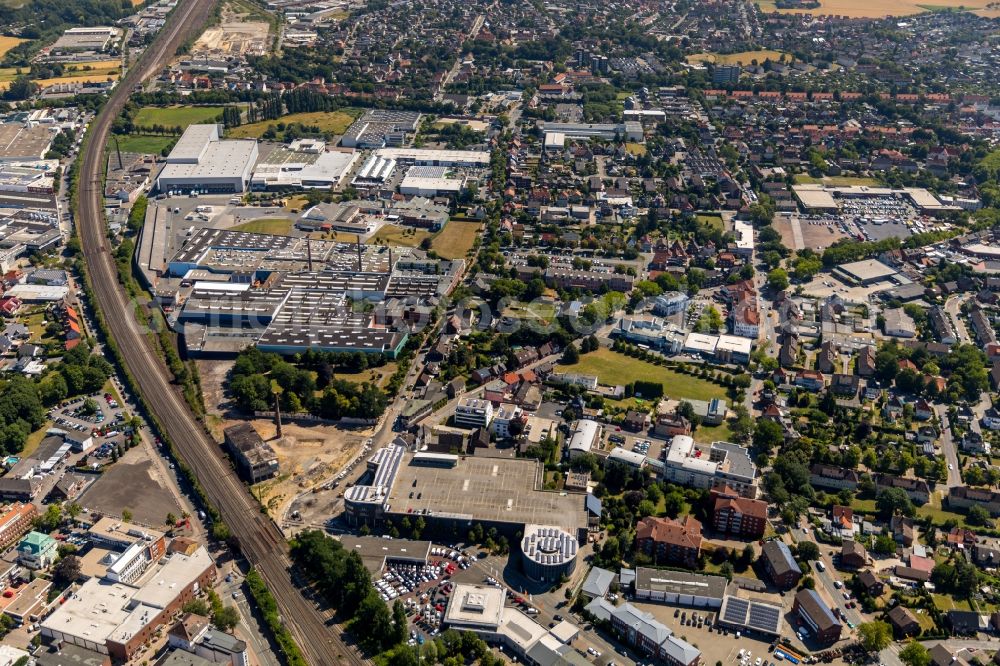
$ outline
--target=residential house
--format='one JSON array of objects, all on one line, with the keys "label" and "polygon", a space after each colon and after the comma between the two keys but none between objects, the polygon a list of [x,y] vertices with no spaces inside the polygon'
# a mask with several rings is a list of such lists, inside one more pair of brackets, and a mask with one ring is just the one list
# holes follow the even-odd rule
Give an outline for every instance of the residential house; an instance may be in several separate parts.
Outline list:
[{"label": "residential house", "polygon": [[792,555],[790,550],[785,542],[775,539],[766,542],[762,550],[761,557],[764,569],[774,584],[782,589],[790,589],[796,586],[802,575],[802,571]]},{"label": "residential house", "polygon": [[912,611],[900,604],[898,604],[887,613],[887,618],[893,629],[895,635],[897,639],[902,639],[919,634],[920,630],[919,621]]},{"label": "residential house", "polygon": [[840,555],[840,563],[842,567],[849,568],[858,569],[867,565],[868,561],[867,552],[862,544],[852,539],[845,539],[842,543]]}]

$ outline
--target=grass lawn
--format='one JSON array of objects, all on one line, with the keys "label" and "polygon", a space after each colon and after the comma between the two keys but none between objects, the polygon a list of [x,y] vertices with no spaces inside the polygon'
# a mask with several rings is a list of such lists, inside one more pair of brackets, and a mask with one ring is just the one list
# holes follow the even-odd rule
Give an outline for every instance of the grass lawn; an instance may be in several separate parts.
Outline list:
[{"label": "grass lawn", "polygon": [[732,434],[728,422],[724,422],[717,426],[709,426],[701,425],[693,432],[692,436],[695,441],[699,443],[709,444],[716,441],[731,441]]},{"label": "grass lawn", "polygon": [[942,523],[947,520],[952,519],[957,520],[960,525],[965,525],[965,515],[942,509],[941,498],[936,492],[931,494],[931,498],[929,502],[922,506],[917,507],[916,512],[917,517],[931,517],[935,523]]},{"label": "grass lawn", "polygon": [[503,316],[518,319],[524,321],[538,322],[545,326],[554,321],[558,313],[558,309],[554,304],[538,302],[519,303],[510,304],[503,313]]},{"label": "grass lawn", "polygon": [[[172,147],[177,137],[154,136],[150,135],[132,134],[134,135],[117,136],[121,152],[126,152],[146,154],[160,154],[166,148]],[[109,139],[108,146],[108,150],[112,150],[116,147],[114,141]]]},{"label": "grass lawn", "polygon": [[47,421],[41,428],[31,433],[25,441],[22,451],[14,455],[22,458],[27,457],[34,453],[46,435],[46,431],[54,425],[51,421]]},{"label": "grass lawn", "polygon": [[233,227],[232,230],[253,233],[280,235],[288,236],[291,233],[293,226],[292,220],[285,218],[272,218],[268,217],[249,221]]},{"label": "grass lawn", "polygon": [[629,154],[634,156],[639,157],[646,155],[647,149],[645,145],[637,143],[630,142],[625,144],[626,150]]},{"label": "grass lawn", "polygon": [[664,385],[664,395],[677,399],[686,399],[706,400],[725,397],[725,388],[699,378],[679,373],[673,370],[645,362],[605,348],[582,355],[579,363],[571,366],[560,366],[559,371],[577,374],[596,375],[602,385],[625,385],[638,379],[658,382]]},{"label": "grass lawn", "polygon": [[854,498],[851,503],[852,508],[860,513],[874,513],[876,510],[876,504],[874,499],[866,500]]},{"label": "grass lawn", "polygon": [[708,225],[719,230],[724,230],[724,225],[722,217],[717,215],[712,215],[698,214],[696,218],[698,222]]},{"label": "grass lawn", "polygon": [[[431,233],[425,230],[398,226],[399,225],[386,224],[375,233],[370,240],[374,245],[377,241],[385,245],[411,247],[418,247],[425,238],[431,238]],[[355,236],[352,234],[346,234],[349,236]]]},{"label": "grass lawn", "polygon": [[243,125],[227,130],[226,135],[231,138],[260,138],[270,126],[275,126],[276,131],[278,123],[300,123],[306,126],[314,126],[319,128],[321,132],[328,132],[334,134],[343,134],[347,128],[361,113],[361,109],[346,109],[333,112],[314,112],[291,114],[283,117],[279,120],[269,120]]},{"label": "grass lawn", "polygon": [[795,174],[794,179],[796,184],[823,184],[829,186],[839,187],[858,186],[877,186],[878,182],[875,178],[844,176],[826,176],[821,178],[817,178],[806,174]]},{"label": "grass lawn", "polygon": [[968,600],[956,599],[950,595],[940,594],[935,593],[931,595],[936,607],[942,611],[946,611],[954,609],[963,610],[972,610]]},{"label": "grass lawn", "polygon": [[19,44],[27,40],[15,37],[4,36],[0,36],[0,56],[2,56]]},{"label": "grass lawn", "polygon": [[432,242],[432,248],[442,257],[446,259],[456,259],[465,257],[473,246],[481,227],[480,222],[462,222],[450,221],[441,231],[437,233]]},{"label": "grass lawn", "polygon": [[192,124],[216,122],[217,118],[222,115],[223,109],[219,106],[174,106],[170,107],[143,107],[136,114],[132,122],[138,127],[150,127],[156,125],[162,125],[168,127],[174,127],[178,126],[185,128]]}]

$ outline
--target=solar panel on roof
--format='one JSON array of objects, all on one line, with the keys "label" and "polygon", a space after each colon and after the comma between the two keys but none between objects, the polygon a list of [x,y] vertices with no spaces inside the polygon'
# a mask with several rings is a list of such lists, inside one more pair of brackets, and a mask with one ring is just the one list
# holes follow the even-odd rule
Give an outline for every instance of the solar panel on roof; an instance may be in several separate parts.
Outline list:
[{"label": "solar panel on roof", "polygon": [[764,604],[755,603],[751,605],[749,617],[747,622],[748,626],[760,629],[775,631],[780,621],[780,609],[776,607]]},{"label": "solar panel on roof", "polygon": [[748,610],[750,603],[746,600],[733,597],[729,597],[723,617],[724,621],[735,624],[744,624],[746,620]]}]

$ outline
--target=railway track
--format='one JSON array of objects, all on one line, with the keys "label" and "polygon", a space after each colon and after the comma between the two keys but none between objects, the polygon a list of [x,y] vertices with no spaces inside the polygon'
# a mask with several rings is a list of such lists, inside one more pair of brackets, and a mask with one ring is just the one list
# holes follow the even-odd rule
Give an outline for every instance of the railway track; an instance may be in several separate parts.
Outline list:
[{"label": "railway track", "polygon": [[181,457],[194,471],[210,502],[216,507],[233,534],[239,539],[244,556],[261,574],[275,598],[284,624],[288,627],[310,664],[317,666],[362,666],[370,663],[343,642],[329,612],[322,611],[300,594],[293,580],[287,543],[277,526],[261,510],[232,469],[222,451],[184,402],[165,365],[135,317],[135,308],[120,285],[107,236],[103,214],[103,155],[112,123],[124,107],[133,88],[166,65],[181,43],[204,25],[213,8],[213,0],[181,0],[165,27],[117,86],[89,128],[89,139],[82,159],[76,218],[82,251],[89,270],[92,292],[129,372],[133,376],[144,399],[158,419]]}]

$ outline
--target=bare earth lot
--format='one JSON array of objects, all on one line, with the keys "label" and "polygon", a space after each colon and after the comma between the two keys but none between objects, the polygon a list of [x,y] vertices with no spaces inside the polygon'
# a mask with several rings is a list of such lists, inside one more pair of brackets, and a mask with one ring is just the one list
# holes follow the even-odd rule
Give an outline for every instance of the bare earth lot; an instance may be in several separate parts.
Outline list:
[{"label": "bare earth lot", "polygon": [[[371,429],[347,429],[329,424],[285,420],[283,424],[283,437],[279,441],[276,437],[276,427],[273,419],[252,419],[250,422],[261,436],[272,446],[279,459],[280,472],[277,477],[254,486],[253,493],[268,509],[269,514],[279,520],[292,500],[298,495],[336,475],[357,453],[366,437],[370,436]],[[221,442],[224,428],[244,421],[237,415],[229,413],[223,388],[231,364],[215,362],[199,362],[198,366],[212,433]]]},{"label": "bare earth lot", "polygon": [[854,18],[878,18],[890,16],[904,16],[922,13],[931,9],[952,8],[981,9],[987,5],[986,1],[969,3],[962,0],[935,0],[929,3],[922,0],[820,0],[820,7],[816,9],[778,10],[772,0],[761,0],[758,4],[764,12],[771,12],[844,16]]},{"label": "bare earth lot", "polygon": [[[807,248],[814,249],[828,247],[845,236],[837,225],[812,225],[809,220],[800,219],[796,223],[793,218],[778,216],[773,223],[774,228],[781,234],[782,242],[786,247],[797,250]],[[796,233],[792,226],[797,224],[800,231]]]},{"label": "bare earth lot", "polygon": [[145,447],[136,447],[126,453],[121,460],[111,466],[79,499],[79,503],[91,511],[111,516],[121,517],[123,510],[129,510],[133,516],[132,522],[160,529],[164,526],[165,517],[170,511],[179,516],[183,509],[167,485],[168,481],[160,477],[159,469],[148,456]]}]

